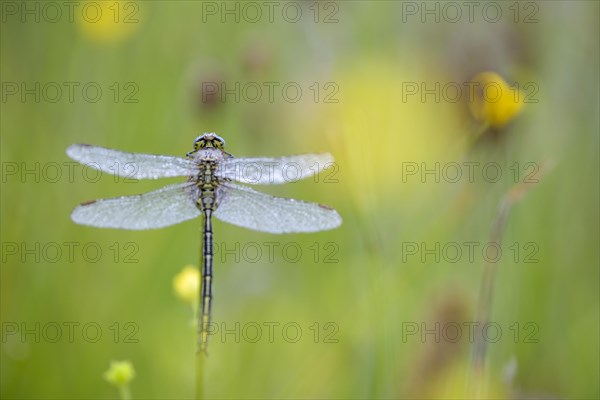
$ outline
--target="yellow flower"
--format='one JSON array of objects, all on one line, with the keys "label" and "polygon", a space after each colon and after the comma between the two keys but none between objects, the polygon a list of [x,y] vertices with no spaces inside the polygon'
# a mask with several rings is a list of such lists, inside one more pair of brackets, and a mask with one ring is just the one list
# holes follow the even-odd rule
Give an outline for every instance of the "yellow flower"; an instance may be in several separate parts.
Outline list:
[{"label": "yellow flower", "polygon": [[509,86],[503,78],[494,72],[483,72],[475,76],[470,83],[472,89],[469,94],[469,104],[470,110],[475,119],[492,127],[498,128],[503,126],[514,119],[522,109],[524,104],[524,94],[520,89]]},{"label": "yellow flower", "polygon": [[111,361],[109,370],[103,374],[104,379],[111,384],[118,387],[123,387],[128,385],[132,380],[135,376],[135,372],[133,366],[131,362],[126,360],[127,361]]},{"label": "yellow flower", "polygon": [[125,38],[136,30],[140,22],[139,3],[132,1],[127,1],[117,0],[115,1],[90,1],[80,4],[76,10],[76,22],[83,34],[92,40],[100,42],[115,42]]},{"label": "yellow flower", "polygon": [[189,303],[193,306],[195,305],[198,299],[200,283],[200,277],[199,270],[192,265],[188,265],[183,268],[181,272],[176,275],[173,280],[173,287],[177,295],[185,302]]}]

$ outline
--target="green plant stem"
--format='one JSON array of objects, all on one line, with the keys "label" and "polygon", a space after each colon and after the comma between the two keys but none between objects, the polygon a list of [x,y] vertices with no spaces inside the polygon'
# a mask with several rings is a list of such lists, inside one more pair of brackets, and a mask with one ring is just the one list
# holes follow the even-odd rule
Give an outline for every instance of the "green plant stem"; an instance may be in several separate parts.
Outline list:
[{"label": "green plant stem", "polygon": [[204,386],[203,382],[204,376],[204,369],[206,358],[205,354],[201,352],[197,351],[196,354],[196,400],[204,399]]},{"label": "green plant stem", "polygon": [[[483,336],[483,327],[489,323],[491,311],[497,262],[487,261],[484,266],[479,295],[476,321],[477,321],[475,341],[472,349],[470,373],[473,375],[469,384],[469,392],[472,397],[479,399],[485,397],[485,384],[484,376],[487,346]],[[490,236],[490,242],[501,246],[505,225],[511,208],[511,203],[503,200],[500,205]],[[476,382],[473,388],[472,382]]]},{"label": "green plant stem", "polygon": [[128,384],[126,384],[118,387],[119,395],[120,399],[123,400],[129,400],[133,397],[131,397],[131,392]]},{"label": "green plant stem", "polygon": [[474,134],[469,137],[468,142],[467,151],[471,149],[472,149],[475,144],[484,133],[490,128],[490,124],[488,123],[483,123]]},{"label": "green plant stem", "polygon": [[[497,263],[487,261],[484,266],[480,288],[476,319],[478,323],[476,327],[476,337],[472,347],[468,380],[467,385],[468,394],[473,398],[484,398],[486,394],[485,366],[487,351],[487,344],[483,336],[483,328],[490,320]],[[536,184],[550,167],[546,162],[538,171],[535,177],[529,180],[516,184],[507,191],[500,202],[498,210],[490,234],[490,241],[500,246],[509,214],[514,204],[522,200],[532,185]]]}]

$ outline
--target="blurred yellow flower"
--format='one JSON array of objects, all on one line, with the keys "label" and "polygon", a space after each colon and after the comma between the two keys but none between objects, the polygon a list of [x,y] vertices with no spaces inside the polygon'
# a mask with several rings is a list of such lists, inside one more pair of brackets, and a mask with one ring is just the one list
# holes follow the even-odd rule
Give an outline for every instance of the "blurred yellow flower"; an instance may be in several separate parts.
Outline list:
[{"label": "blurred yellow flower", "polygon": [[173,280],[173,287],[177,296],[185,302],[195,306],[199,296],[200,278],[199,270],[195,266],[189,265],[183,268],[181,272],[176,275]]},{"label": "blurred yellow flower", "polygon": [[508,399],[514,398],[506,386],[501,380],[499,376],[484,377],[474,371],[468,372],[466,365],[465,360],[456,360],[456,362],[446,367],[429,380],[423,388],[422,392],[418,393],[418,398],[435,399]]},{"label": "blurred yellow flower", "polygon": [[117,387],[123,387],[128,385],[132,380],[135,376],[135,372],[132,363],[126,360],[124,361],[111,361],[109,369],[103,375],[104,379],[111,384]]},{"label": "blurred yellow flower", "polygon": [[431,168],[445,160],[456,160],[461,151],[460,130],[456,103],[434,101],[433,96],[423,100],[421,96],[407,96],[406,87],[444,79],[439,74],[424,70],[414,71],[389,61],[372,59],[357,63],[340,73],[335,80],[340,89],[340,100],[338,104],[327,104],[322,127],[314,131],[326,131],[339,167],[341,183],[351,196],[360,210],[370,213],[385,205],[396,208],[409,191],[422,189],[418,185],[420,173],[405,180],[405,169],[408,164]]},{"label": "blurred yellow flower", "polygon": [[469,95],[469,106],[471,113],[477,121],[498,129],[514,119],[522,109],[524,104],[524,94],[520,89],[509,86],[505,80],[499,75],[493,72],[482,72],[475,76],[470,82],[473,89]]},{"label": "blurred yellow flower", "polygon": [[123,39],[130,35],[136,30],[140,23],[139,12],[139,3],[131,1],[114,0],[116,1],[90,1],[82,3],[76,11],[77,23],[82,33],[90,39],[99,42],[115,42]]}]

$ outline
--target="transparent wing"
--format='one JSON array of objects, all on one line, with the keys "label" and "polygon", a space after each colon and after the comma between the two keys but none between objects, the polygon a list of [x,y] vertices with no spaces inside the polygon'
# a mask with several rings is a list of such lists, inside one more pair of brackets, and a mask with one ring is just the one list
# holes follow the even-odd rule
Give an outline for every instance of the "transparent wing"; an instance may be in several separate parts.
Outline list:
[{"label": "transparent wing", "polygon": [[164,177],[189,176],[196,174],[198,170],[196,164],[191,160],[179,157],[171,156],[131,153],[95,146],[83,144],[73,144],[67,148],[66,154],[74,160],[98,170],[120,176],[133,179],[155,179]]},{"label": "transparent wing", "polygon": [[254,230],[273,233],[312,232],[332,229],[338,227],[342,221],[341,217],[334,209],[318,204],[293,199],[274,197],[234,183],[228,182],[222,184],[217,190],[218,207],[214,213],[215,217],[226,222]]},{"label": "transparent wing", "polygon": [[327,153],[320,154],[308,154],[289,156],[278,158],[231,158],[223,160],[220,164],[216,174],[220,177],[248,184],[279,184],[291,182],[306,178],[318,173],[332,164],[334,160],[331,154]]},{"label": "transparent wing", "polygon": [[74,209],[70,219],[79,224],[97,227],[135,230],[154,229],[176,224],[191,219],[200,215],[200,211],[194,203],[198,195],[196,186],[192,183],[170,185],[155,191],[139,195],[128,196],[97,200],[82,204]]}]

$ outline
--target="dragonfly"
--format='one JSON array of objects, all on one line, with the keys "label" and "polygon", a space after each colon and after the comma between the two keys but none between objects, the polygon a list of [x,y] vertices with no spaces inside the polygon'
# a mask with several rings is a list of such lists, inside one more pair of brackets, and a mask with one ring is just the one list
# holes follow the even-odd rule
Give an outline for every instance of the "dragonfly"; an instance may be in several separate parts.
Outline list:
[{"label": "dragonfly", "polygon": [[94,200],[83,203],[75,208],[70,217],[75,223],[95,227],[134,230],[142,230],[162,228],[202,216],[202,278],[198,323],[198,351],[207,354],[209,329],[211,321],[213,270],[213,217],[225,222],[253,230],[277,234],[323,231],[339,227],[343,220],[335,209],[321,204],[273,196],[259,192],[238,183],[259,185],[282,184],[310,177],[333,165],[333,157],[328,153],[295,155],[276,158],[238,158],[225,151],[225,139],[214,133],[205,133],[194,140],[193,149],[183,157],[125,152],[93,145],[75,144],[68,147],[66,153],[70,158],[89,167],[118,176],[135,179],[154,179],[172,177],[187,177],[186,181],[143,194]]}]

